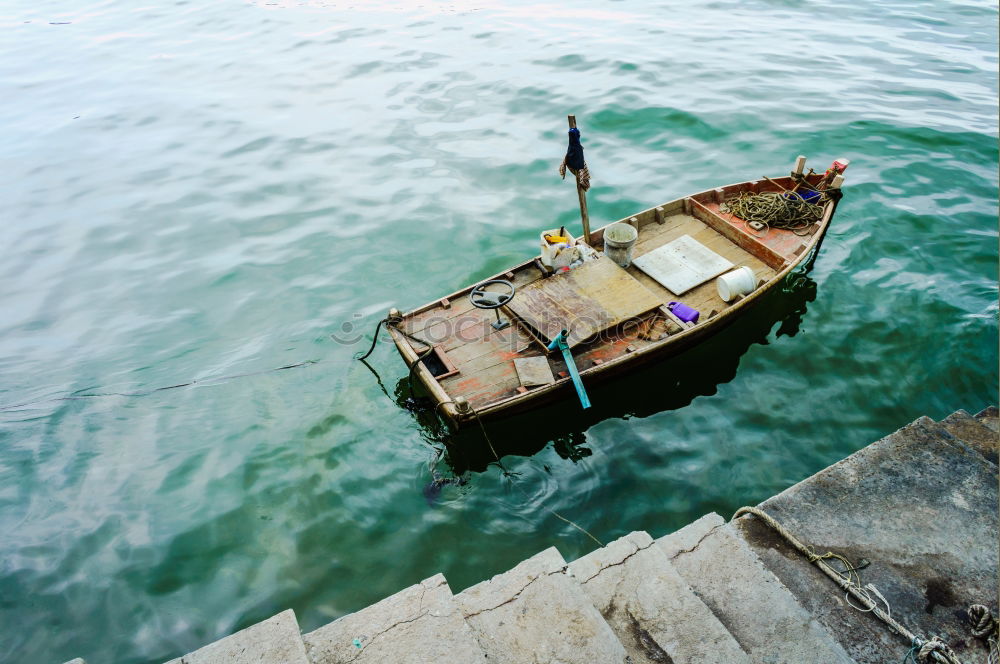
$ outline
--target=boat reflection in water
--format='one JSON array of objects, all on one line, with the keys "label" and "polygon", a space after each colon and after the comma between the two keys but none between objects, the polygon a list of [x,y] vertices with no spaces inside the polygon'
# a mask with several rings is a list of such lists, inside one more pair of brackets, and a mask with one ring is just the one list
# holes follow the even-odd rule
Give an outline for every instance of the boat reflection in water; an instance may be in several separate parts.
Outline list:
[{"label": "boat reflection in water", "polygon": [[[755,307],[707,340],[679,354],[593,386],[587,386],[594,407],[583,411],[577,403],[567,400],[524,413],[485,422],[484,426],[497,456],[533,456],[551,443],[559,456],[574,462],[593,454],[586,444],[586,429],[608,418],[641,417],[685,407],[697,397],[715,394],[718,386],[734,379],[742,355],[754,344],[765,344],[776,323],[775,337],[796,336],[809,304],[816,298],[817,284],[808,274],[812,266],[811,259],[802,269],[789,275],[781,285],[762,297]],[[453,480],[445,479],[450,469],[454,478],[463,478],[467,472],[483,472],[496,459],[479,426],[471,426],[455,431],[435,411],[432,400],[425,395],[419,382],[403,377],[395,387],[395,403],[410,412],[419,424],[422,438],[442,456],[431,470],[439,486]]]}]

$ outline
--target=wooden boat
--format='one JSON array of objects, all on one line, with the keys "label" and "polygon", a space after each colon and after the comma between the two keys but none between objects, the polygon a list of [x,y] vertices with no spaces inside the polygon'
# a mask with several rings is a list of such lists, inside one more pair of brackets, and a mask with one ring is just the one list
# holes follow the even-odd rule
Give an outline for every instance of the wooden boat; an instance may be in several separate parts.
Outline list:
[{"label": "wooden boat", "polygon": [[[433,400],[438,411],[454,426],[529,409],[557,399],[575,399],[570,368],[561,353],[547,351],[548,344],[564,329],[580,379],[585,386],[676,353],[707,338],[742,314],[817,251],[828,229],[841,194],[839,173],[809,174],[752,180],[704,191],[653,207],[616,222],[630,225],[639,231],[632,253],[633,263],[624,269],[609,258],[607,252],[568,271],[549,274],[536,256],[491,278],[508,281],[515,287],[513,297],[505,300],[504,292],[491,295],[495,310],[477,308],[469,294],[494,290],[473,284],[406,313],[391,309],[386,325],[401,356]],[[750,292],[726,302],[721,298],[714,276],[678,294],[636,265],[644,256],[669,245],[670,252],[683,236],[734,265],[751,267],[759,284]],[[743,193],[779,192],[798,188],[823,190],[821,218],[802,230],[754,229],[724,205]],[[551,380],[524,381],[522,359],[543,357],[551,372]],[[697,322],[684,322],[666,305],[677,301],[700,312]],[[590,233],[590,248],[606,251],[604,235],[610,224]],[[577,402],[566,407],[581,408]]]}]

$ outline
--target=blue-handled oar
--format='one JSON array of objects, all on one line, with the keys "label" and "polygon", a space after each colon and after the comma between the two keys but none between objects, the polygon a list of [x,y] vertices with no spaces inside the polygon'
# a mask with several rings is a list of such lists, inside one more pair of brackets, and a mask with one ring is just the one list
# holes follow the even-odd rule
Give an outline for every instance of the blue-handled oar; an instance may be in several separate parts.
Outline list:
[{"label": "blue-handled oar", "polygon": [[591,404],[578,371],[567,341],[567,330],[562,330],[559,335],[548,344],[548,350],[554,350],[557,348],[561,350],[569,373],[578,394],[583,409],[589,408]]}]

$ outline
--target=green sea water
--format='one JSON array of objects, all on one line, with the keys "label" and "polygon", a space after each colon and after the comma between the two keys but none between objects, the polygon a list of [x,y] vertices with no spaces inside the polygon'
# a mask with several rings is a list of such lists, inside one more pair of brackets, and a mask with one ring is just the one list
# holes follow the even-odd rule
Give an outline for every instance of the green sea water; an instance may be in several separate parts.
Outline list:
[{"label": "green sea water", "polygon": [[[996,403],[998,378],[997,271],[997,8],[994,2],[751,0],[744,2],[293,2],[144,3],[47,0],[0,5],[0,426],[0,662],[162,662],[290,607],[308,631],[441,571],[456,593],[553,544],[571,561],[597,545],[552,513],[574,520],[605,543],[635,529],[661,536],[712,510],[724,515],[760,501],[923,414],[935,418]],[[799,153],[819,170],[838,157],[851,158],[844,199],[812,271],[792,278],[752,313],[697,349],[590,391],[594,408],[584,416],[572,401],[489,427],[512,481],[503,478],[476,429],[453,436],[411,396],[404,366],[388,343],[378,344],[369,368],[353,360],[388,307],[412,308],[532,256],[539,229],[579,223],[574,187],[558,178],[569,112],[578,116],[594,184],[588,199],[595,226],[706,187],[787,172]]]}]

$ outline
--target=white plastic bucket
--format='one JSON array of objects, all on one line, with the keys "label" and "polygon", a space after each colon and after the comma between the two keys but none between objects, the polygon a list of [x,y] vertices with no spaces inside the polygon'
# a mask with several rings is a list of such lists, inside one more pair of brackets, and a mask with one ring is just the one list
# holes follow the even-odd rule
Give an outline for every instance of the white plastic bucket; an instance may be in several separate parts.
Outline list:
[{"label": "white plastic bucket", "polygon": [[744,266],[720,276],[716,282],[719,296],[723,301],[728,302],[741,295],[746,295],[752,292],[757,286],[757,277],[751,268]]},{"label": "white plastic bucket", "polygon": [[638,237],[638,231],[633,226],[623,223],[615,223],[605,229],[603,237],[605,254],[621,267],[626,268],[631,264],[632,250]]}]

